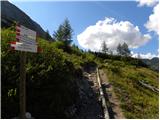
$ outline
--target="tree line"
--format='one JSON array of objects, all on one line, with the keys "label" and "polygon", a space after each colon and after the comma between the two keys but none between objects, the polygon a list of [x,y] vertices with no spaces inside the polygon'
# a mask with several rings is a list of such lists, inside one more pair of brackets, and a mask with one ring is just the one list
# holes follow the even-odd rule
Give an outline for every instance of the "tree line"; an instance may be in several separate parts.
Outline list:
[{"label": "tree line", "polygon": [[[125,42],[122,44],[119,43],[116,50],[117,54],[121,56],[127,56],[127,57],[131,55],[130,51],[127,44]],[[112,55],[113,54],[111,50],[110,51],[108,47],[107,46],[107,45],[105,41],[103,41],[101,47],[102,53],[107,54],[111,54]]]},{"label": "tree line", "polygon": [[[66,18],[62,24],[60,24],[57,30],[58,31],[54,31],[53,36],[52,38],[49,34],[49,32],[47,29],[46,34],[46,39],[49,40],[59,41],[63,43],[61,44],[63,44],[61,48],[66,52],[69,52],[70,50],[70,46],[73,40],[72,41],[73,30],[68,19]],[[118,45],[116,50],[118,55],[123,56],[130,56],[131,54],[127,44],[125,42],[122,44],[118,43],[120,44]],[[113,54],[112,50],[109,50],[105,41],[103,41],[101,47],[102,53],[107,54],[111,54],[111,55]]]}]

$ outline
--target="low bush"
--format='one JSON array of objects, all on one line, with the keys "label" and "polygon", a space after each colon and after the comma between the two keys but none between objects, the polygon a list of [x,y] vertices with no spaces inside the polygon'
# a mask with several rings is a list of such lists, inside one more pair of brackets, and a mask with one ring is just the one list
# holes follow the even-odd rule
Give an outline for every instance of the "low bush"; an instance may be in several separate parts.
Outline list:
[{"label": "low bush", "polygon": [[[40,53],[27,53],[27,61],[26,68],[27,72],[26,85],[27,94],[26,98],[27,104],[27,111],[31,113],[33,117],[38,118],[65,118],[65,110],[74,103],[78,97],[76,82],[77,76],[82,78],[81,64],[81,60],[79,56],[70,56],[61,49],[60,49],[63,45],[59,42],[49,42],[38,37],[39,46],[44,50]],[[13,30],[7,29],[3,29],[1,35],[2,33],[2,58],[1,56],[2,69],[2,118],[11,118],[19,116],[19,68],[20,64],[19,55],[20,51],[10,51],[8,42],[15,40],[15,34]],[[16,93],[12,94],[16,88]]]}]

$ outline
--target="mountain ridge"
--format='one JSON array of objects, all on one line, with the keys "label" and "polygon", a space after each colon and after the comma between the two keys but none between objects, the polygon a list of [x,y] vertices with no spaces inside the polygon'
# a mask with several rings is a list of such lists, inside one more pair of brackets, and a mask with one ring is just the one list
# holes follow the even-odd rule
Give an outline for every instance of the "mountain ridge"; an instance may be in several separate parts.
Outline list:
[{"label": "mountain ridge", "polygon": [[2,29],[4,27],[10,27],[13,23],[14,21],[18,22],[23,25],[37,32],[38,36],[43,37],[41,38],[45,38],[46,37],[46,33],[40,25],[29,17],[27,14],[17,7],[8,1],[1,1],[1,23],[2,27],[1,25]]},{"label": "mountain ridge", "polygon": [[149,66],[152,70],[159,71],[159,58],[157,57],[155,57],[151,59],[141,59],[143,63],[144,63]]}]

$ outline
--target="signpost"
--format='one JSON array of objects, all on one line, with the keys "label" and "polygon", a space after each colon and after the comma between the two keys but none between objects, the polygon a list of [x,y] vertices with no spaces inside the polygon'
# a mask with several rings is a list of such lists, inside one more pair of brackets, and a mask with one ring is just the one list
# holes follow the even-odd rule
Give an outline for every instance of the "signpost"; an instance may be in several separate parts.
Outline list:
[{"label": "signpost", "polygon": [[20,52],[20,118],[26,118],[25,114],[26,112],[26,66],[25,68],[26,62],[26,52],[31,52],[36,53],[38,52],[38,48],[36,40],[37,36],[36,38],[36,32],[21,25],[17,25],[16,28],[16,39],[17,41],[15,42],[11,42],[11,47],[15,50],[21,51]]},{"label": "signpost", "polygon": [[20,89],[19,87],[20,93],[20,118],[24,119],[27,117],[25,116],[26,110],[26,66],[25,68],[26,60],[26,52],[23,53],[21,50],[20,57],[20,87],[19,85]]}]

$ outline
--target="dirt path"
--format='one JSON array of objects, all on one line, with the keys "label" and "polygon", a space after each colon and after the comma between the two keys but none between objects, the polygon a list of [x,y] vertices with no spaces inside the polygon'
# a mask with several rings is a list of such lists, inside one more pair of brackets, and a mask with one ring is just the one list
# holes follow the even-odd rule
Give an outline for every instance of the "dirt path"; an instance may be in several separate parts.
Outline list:
[{"label": "dirt path", "polygon": [[108,108],[109,114],[111,119],[123,119],[125,118],[121,110],[120,105],[119,99],[117,98],[115,94],[112,86],[109,82],[107,77],[103,70],[99,70],[100,77],[102,82],[103,90],[104,88],[104,93],[106,97],[107,101],[108,99],[108,103],[107,106],[108,104]]}]

